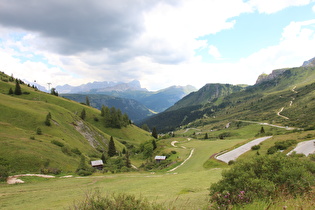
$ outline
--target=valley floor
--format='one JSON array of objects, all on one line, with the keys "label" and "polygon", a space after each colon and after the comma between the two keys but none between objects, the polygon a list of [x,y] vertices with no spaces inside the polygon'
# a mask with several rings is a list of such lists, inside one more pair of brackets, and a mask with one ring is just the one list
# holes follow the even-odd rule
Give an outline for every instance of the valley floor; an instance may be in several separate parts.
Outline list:
[{"label": "valley floor", "polygon": [[228,147],[232,144],[236,144],[242,142],[243,140],[204,141],[196,140],[187,141],[187,138],[182,138],[177,144],[190,150],[194,149],[193,155],[188,159],[184,165],[171,172],[157,173],[144,173],[108,174],[102,174],[86,177],[75,177],[64,179],[51,179],[38,177],[34,178],[28,177],[23,177],[24,184],[19,184],[9,185],[4,183],[0,185],[0,209],[63,209],[73,205],[74,200],[82,200],[86,193],[97,190],[104,194],[111,193],[124,193],[133,194],[137,197],[144,197],[151,201],[165,204],[168,206],[174,206],[178,209],[200,209],[207,205],[207,201],[208,197],[210,184],[216,182],[220,179],[222,170],[221,168],[215,168],[207,170],[203,168],[203,163],[213,154]]}]

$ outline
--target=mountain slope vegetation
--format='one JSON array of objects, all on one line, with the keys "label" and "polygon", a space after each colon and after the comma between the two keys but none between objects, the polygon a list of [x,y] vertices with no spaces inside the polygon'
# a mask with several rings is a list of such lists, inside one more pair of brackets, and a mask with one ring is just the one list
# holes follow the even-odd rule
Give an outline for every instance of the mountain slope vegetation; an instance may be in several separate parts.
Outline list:
[{"label": "mountain slope vegetation", "polygon": [[95,108],[101,109],[102,105],[119,108],[122,112],[127,114],[134,122],[138,122],[148,117],[156,114],[163,111],[171,106],[183,97],[196,89],[194,87],[189,85],[185,86],[173,86],[157,91],[152,91],[142,90],[139,83],[138,89],[126,88],[122,90],[114,88],[118,86],[115,86],[110,89],[93,89],[88,92],[84,93],[72,93],[60,94],[64,97],[82,103],[86,103],[86,97],[89,97],[90,105]]},{"label": "mountain slope vegetation", "polygon": [[[216,84],[209,84],[200,90],[185,97],[165,112],[152,117],[143,122],[151,127],[155,127],[162,131],[170,130],[183,125],[198,126],[219,122],[223,122],[227,123],[234,120],[247,120],[267,122],[307,129],[314,127],[315,122],[310,113],[314,113],[315,106],[314,102],[315,94],[314,90],[315,82],[315,67],[301,67],[285,69],[280,73],[275,76],[254,85],[231,92],[227,92],[219,97],[215,97],[216,91],[210,88],[206,89],[207,86],[216,86]],[[170,118],[177,119],[168,124]],[[167,114],[168,118],[165,117]]]},{"label": "mountain slope vegetation", "polygon": [[137,101],[133,99],[123,98],[112,96],[101,94],[63,94],[60,96],[82,103],[86,103],[86,98],[87,96],[90,103],[90,107],[91,106],[100,110],[102,110],[101,109],[103,105],[109,107],[114,107],[121,110],[123,112],[121,113],[126,113],[130,118],[130,119],[134,121],[138,121],[148,117],[154,114],[154,112],[149,109],[145,106]]},{"label": "mountain slope vegetation", "polygon": [[[0,165],[4,165],[8,167],[11,173],[32,172],[40,172],[40,170],[49,168],[66,172],[74,172],[78,166],[82,155],[87,156],[87,160],[100,159],[102,153],[107,151],[110,137],[114,138],[117,151],[122,151],[125,146],[120,142],[127,141],[131,144],[138,144],[152,138],[149,133],[133,125],[129,125],[120,129],[109,128],[105,126],[99,110],[64,98],[42,92],[33,87],[28,86],[19,80],[2,73],[0,75],[0,108],[1,112],[0,119]],[[17,83],[21,89],[21,94],[17,95],[11,92],[16,89]],[[82,117],[83,109],[85,114],[84,119]],[[49,123],[46,122],[48,117]]]}]

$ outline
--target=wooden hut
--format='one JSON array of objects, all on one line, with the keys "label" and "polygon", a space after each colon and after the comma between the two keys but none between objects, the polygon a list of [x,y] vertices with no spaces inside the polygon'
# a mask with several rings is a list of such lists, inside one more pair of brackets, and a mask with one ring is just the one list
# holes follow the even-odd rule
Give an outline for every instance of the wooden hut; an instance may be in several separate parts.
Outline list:
[{"label": "wooden hut", "polygon": [[102,170],[103,168],[103,161],[101,160],[94,160],[96,161],[91,161],[91,166],[98,169],[98,170]]}]

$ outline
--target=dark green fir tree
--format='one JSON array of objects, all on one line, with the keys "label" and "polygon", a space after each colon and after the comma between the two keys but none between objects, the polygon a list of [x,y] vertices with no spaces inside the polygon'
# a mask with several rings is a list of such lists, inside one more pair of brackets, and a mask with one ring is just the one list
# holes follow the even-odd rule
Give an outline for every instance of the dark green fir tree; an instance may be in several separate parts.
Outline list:
[{"label": "dark green fir tree", "polygon": [[116,154],[116,150],[114,141],[112,136],[111,135],[108,147],[108,156],[111,157],[115,156]]}]

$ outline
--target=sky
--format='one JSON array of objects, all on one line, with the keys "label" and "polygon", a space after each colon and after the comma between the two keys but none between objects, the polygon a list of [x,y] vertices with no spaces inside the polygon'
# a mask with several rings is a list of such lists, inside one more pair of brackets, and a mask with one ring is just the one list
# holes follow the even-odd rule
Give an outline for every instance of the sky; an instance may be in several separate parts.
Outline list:
[{"label": "sky", "polygon": [[301,66],[303,62],[315,57],[315,0],[148,0],[88,0],[22,0],[0,0],[0,70],[17,78],[35,82],[48,88],[48,83],[51,83],[50,87],[67,84],[75,86],[95,81],[105,81],[128,82],[139,79],[141,86],[150,90],[158,90],[174,85],[192,85],[199,89],[207,83],[247,84],[252,86],[260,74],[265,73],[269,74],[275,69]]}]

